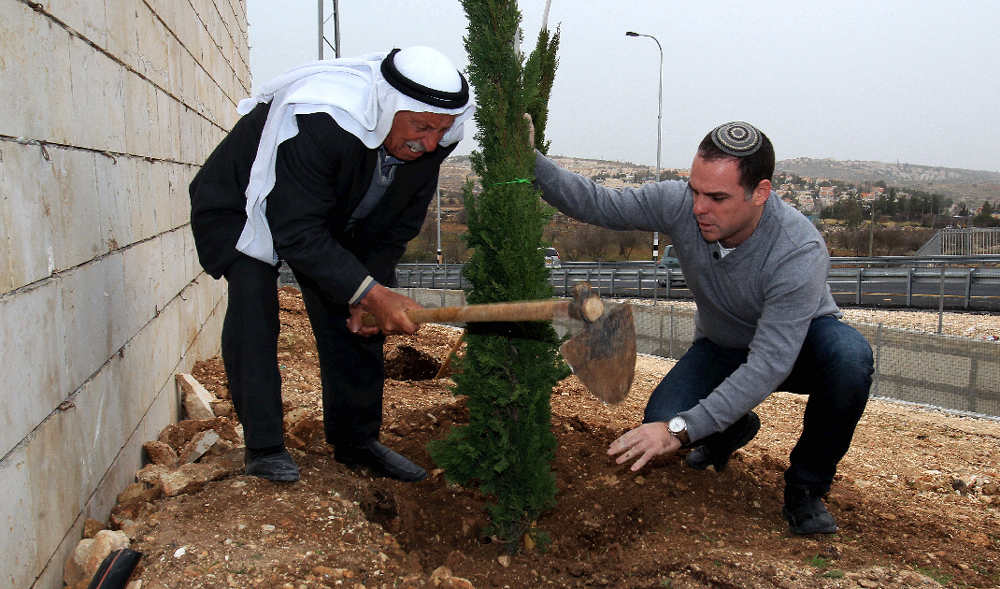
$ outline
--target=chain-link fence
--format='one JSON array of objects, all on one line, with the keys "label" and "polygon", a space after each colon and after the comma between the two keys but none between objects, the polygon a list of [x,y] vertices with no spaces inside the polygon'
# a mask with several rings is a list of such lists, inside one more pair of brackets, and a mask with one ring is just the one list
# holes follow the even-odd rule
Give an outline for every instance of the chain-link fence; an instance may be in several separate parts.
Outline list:
[{"label": "chain-link fence", "polygon": [[[872,344],[875,360],[872,396],[897,400],[982,416],[1000,417],[1000,342],[978,340],[890,327],[880,324],[849,322]],[[662,303],[658,305],[631,305],[635,321],[638,352],[675,360],[685,353],[692,341],[694,333],[694,309]],[[398,289],[427,307],[464,305],[464,292],[452,290]],[[561,336],[580,328],[567,320],[556,320],[555,327]]]}]

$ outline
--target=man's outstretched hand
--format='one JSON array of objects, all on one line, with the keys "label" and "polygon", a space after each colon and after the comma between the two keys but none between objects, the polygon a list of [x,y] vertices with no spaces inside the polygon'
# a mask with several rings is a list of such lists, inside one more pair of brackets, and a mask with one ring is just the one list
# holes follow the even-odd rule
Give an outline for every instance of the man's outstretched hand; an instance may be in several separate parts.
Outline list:
[{"label": "man's outstretched hand", "polygon": [[528,144],[531,149],[534,149],[535,145],[535,131],[532,118],[530,114],[524,112],[523,117],[527,122],[529,131],[529,139]]},{"label": "man's outstretched hand", "polygon": [[[413,334],[419,329],[419,325],[412,322],[405,313],[409,309],[418,309],[423,307],[413,299],[397,293],[377,283],[358,304],[350,306],[350,316],[347,320],[348,329],[353,333],[367,337],[380,333],[388,335],[407,334]],[[364,326],[361,319],[366,312],[374,315],[377,326]]]},{"label": "man's outstretched hand", "polygon": [[630,460],[637,459],[631,467],[631,471],[637,471],[652,459],[657,456],[669,454],[681,448],[681,442],[670,433],[666,422],[650,422],[642,425],[625,433],[611,444],[607,453],[612,456],[622,454],[616,460],[616,464],[622,464]]}]

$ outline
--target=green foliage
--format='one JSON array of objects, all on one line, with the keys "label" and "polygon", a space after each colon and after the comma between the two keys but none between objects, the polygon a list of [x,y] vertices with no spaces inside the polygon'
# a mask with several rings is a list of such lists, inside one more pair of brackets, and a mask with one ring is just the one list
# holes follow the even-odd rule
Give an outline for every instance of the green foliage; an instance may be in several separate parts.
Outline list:
[{"label": "green foliage", "polygon": [[981,212],[974,217],[972,223],[976,227],[1000,227],[1000,220],[993,218],[994,206],[988,201],[984,201]]},{"label": "green foliage", "polygon": [[972,221],[972,226],[979,228],[996,227],[1000,226],[1000,220],[993,218],[991,214],[981,213],[975,216]]},{"label": "green foliage", "polygon": [[945,585],[949,583],[953,575],[944,572],[937,568],[924,567],[914,564],[914,570],[919,573],[932,579],[940,584]]},{"label": "green foliage", "polygon": [[[500,538],[509,553],[516,551],[521,538],[528,533],[542,549],[547,543],[547,534],[532,526],[539,516],[555,504],[556,482],[550,467],[556,444],[551,428],[550,392],[558,380],[565,376],[565,366],[558,355],[556,334],[549,322],[469,324],[466,334],[467,348],[456,373],[454,394],[467,396],[470,413],[469,425],[452,428],[446,439],[429,443],[430,453],[449,481],[465,485],[478,484],[481,491],[496,498],[488,508],[492,524],[487,532]],[[467,243],[474,253],[463,271],[471,286],[466,301],[476,303],[547,299],[553,295],[540,246],[550,212],[532,186],[535,153],[528,143],[527,124],[522,117],[532,103],[544,119],[544,100],[539,108],[540,81],[548,61],[554,73],[554,57],[536,60],[529,88],[522,55],[513,49],[521,17],[513,0],[484,1],[462,0],[469,22],[469,33],[464,42],[470,58],[469,79],[477,94],[477,138],[481,149],[470,156],[473,168],[482,180],[482,190],[477,196],[467,184],[464,191],[468,230]],[[559,40],[547,41],[539,45],[553,50]]]},{"label": "green foliage", "polygon": [[543,299],[552,296],[542,255],[538,250],[551,209],[543,204],[532,185],[535,155],[527,140],[527,123],[521,118],[540,91],[535,87],[527,87],[521,53],[515,53],[513,43],[521,18],[514,1],[478,2],[463,0],[463,6],[469,19],[469,33],[464,42],[470,57],[469,78],[476,91],[478,106],[475,117],[478,129],[476,137],[482,150],[470,155],[473,168],[481,180],[483,190],[477,195],[466,192],[465,204],[467,212],[468,246],[476,251],[464,271],[472,286],[468,301],[472,303]]},{"label": "green foliage", "polygon": [[808,561],[811,566],[818,568],[824,568],[828,567],[831,562],[831,559],[825,558],[817,554]]},{"label": "green foliage", "polygon": [[549,31],[545,29],[540,30],[535,49],[529,58],[525,66],[525,84],[529,91],[534,91],[529,96],[528,106],[526,111],[531,115],[535,129],[535,148],[546,155],[551,142],[544,141],[544,133],[547,121],[548,104],[558,62],[556,56],[560,38],[560,31],[558,26],[555,34],[550,37]]},{"label": "green foliage", "polygon": [[819,569],[823,569],[823,572],[817,574],[818,577],[827,578],[841,578],[845,576],[845,574],[842,570],[828,568],[832,563],[831,559],[823,557],[817,554],[808,561],[811,566]]},{"label": "green foliage", "polygon": [[404,254],[399,261],[404,264],[419,263],[432,263],[436,262],[436,255],[431,249],[429,245],[424,244],[424,247],[417,247],[422,244],[418,244],[415,240],[410,242]]},{"label": "green foliage", "polygon": [[499,335],[474,335],[466,333],[467,348],[456,375],[455,394],[468,394],[470,421],[468,426],[452,428],[446,440],[430,443],[429,450],[450,481],[466,484],[470,481],[477,481],[481,492],[496,496],[497,502],[488,507],[492,525],[487,533],[497,536],[506,543],[511,553],[539,515],[553,506],[556,487],[549,463],[553,458],[556,442],[550,431],[551,417],[549,399],[559,361],[550,342]]}]

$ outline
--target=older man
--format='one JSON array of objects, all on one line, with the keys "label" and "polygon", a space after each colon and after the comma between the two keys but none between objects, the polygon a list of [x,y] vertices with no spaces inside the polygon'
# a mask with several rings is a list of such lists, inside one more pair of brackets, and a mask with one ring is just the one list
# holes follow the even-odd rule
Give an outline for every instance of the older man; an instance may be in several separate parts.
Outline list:
[{"label": "older man", "polygon": [[[317,342],[322,380],[326,441],[335,446],[335,459],[351,467],[364,466],[381,475],[409,482],[425,479],[425,470],[379,443],[384,372],[382,348],[386,334],[414,333],[417,329],[404,312],[420,304],[387,288],[395,285],[395,268],[409,241],[418,234],[437,185],[440,164],[463,136],[463,126],[473,113],[466,80],[445,56],[431,48],[414,47],[380,54],[306,64],[265,84],[257,97],[239,102],[239,112],[244,115],[213,152],[191,184],[192,227],[201,264],[213,278],[227,278],[229,303],[223,325],[222,353],[234,406],[245,431],[247,474],[275,481],[298,481],[300,470],[284,446],[277,342],[279,329],[276,284],[280,259],[289,265],[299,284]],[[373,313],[378,327],[362,327],[361,315]]]},{"label": "older man", "polygon": [[809,395],[801,436],[790,457],[790,466],[785,473],[784,514],[795,534],[833,533],[838,527],[822,502],[865,407],[870,389],[873,364],[870,345],[855,329],[843,323],[826,281],[830,259],[823,239],[806,217],[780,200],[770,187],[776,155],[767,136],[748,123],[734,122],[719,126],[703,139],[693,162],[689,182],[667,181],[614,191],[558,167],[554,162],[537,153],[536,180],[546,200],[562,212],[586,222],[612,228],[667,232],[697,306],[694,343],[651,394],[642,424],[613,442],[608,451],[620,464],[635,459],[631,469],[638,470],[652,458],[695,445],[685,460],[690,468],[724,470],[732,452],[750,442],[762,424],[753,409],[776,389]]}]

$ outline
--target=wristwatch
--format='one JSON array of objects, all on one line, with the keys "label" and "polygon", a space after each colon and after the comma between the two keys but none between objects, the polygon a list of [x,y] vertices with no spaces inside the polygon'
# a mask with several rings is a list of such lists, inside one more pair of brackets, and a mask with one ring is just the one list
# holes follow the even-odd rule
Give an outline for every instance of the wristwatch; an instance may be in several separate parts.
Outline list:
[{"label": "wristwatch", "polygon": [[690,438],[687,429],[686,421],[681,416],[676,416],[668,422],[668,429],[670,433],[681,442],[682,446],[684,446],[690,443]]}]

